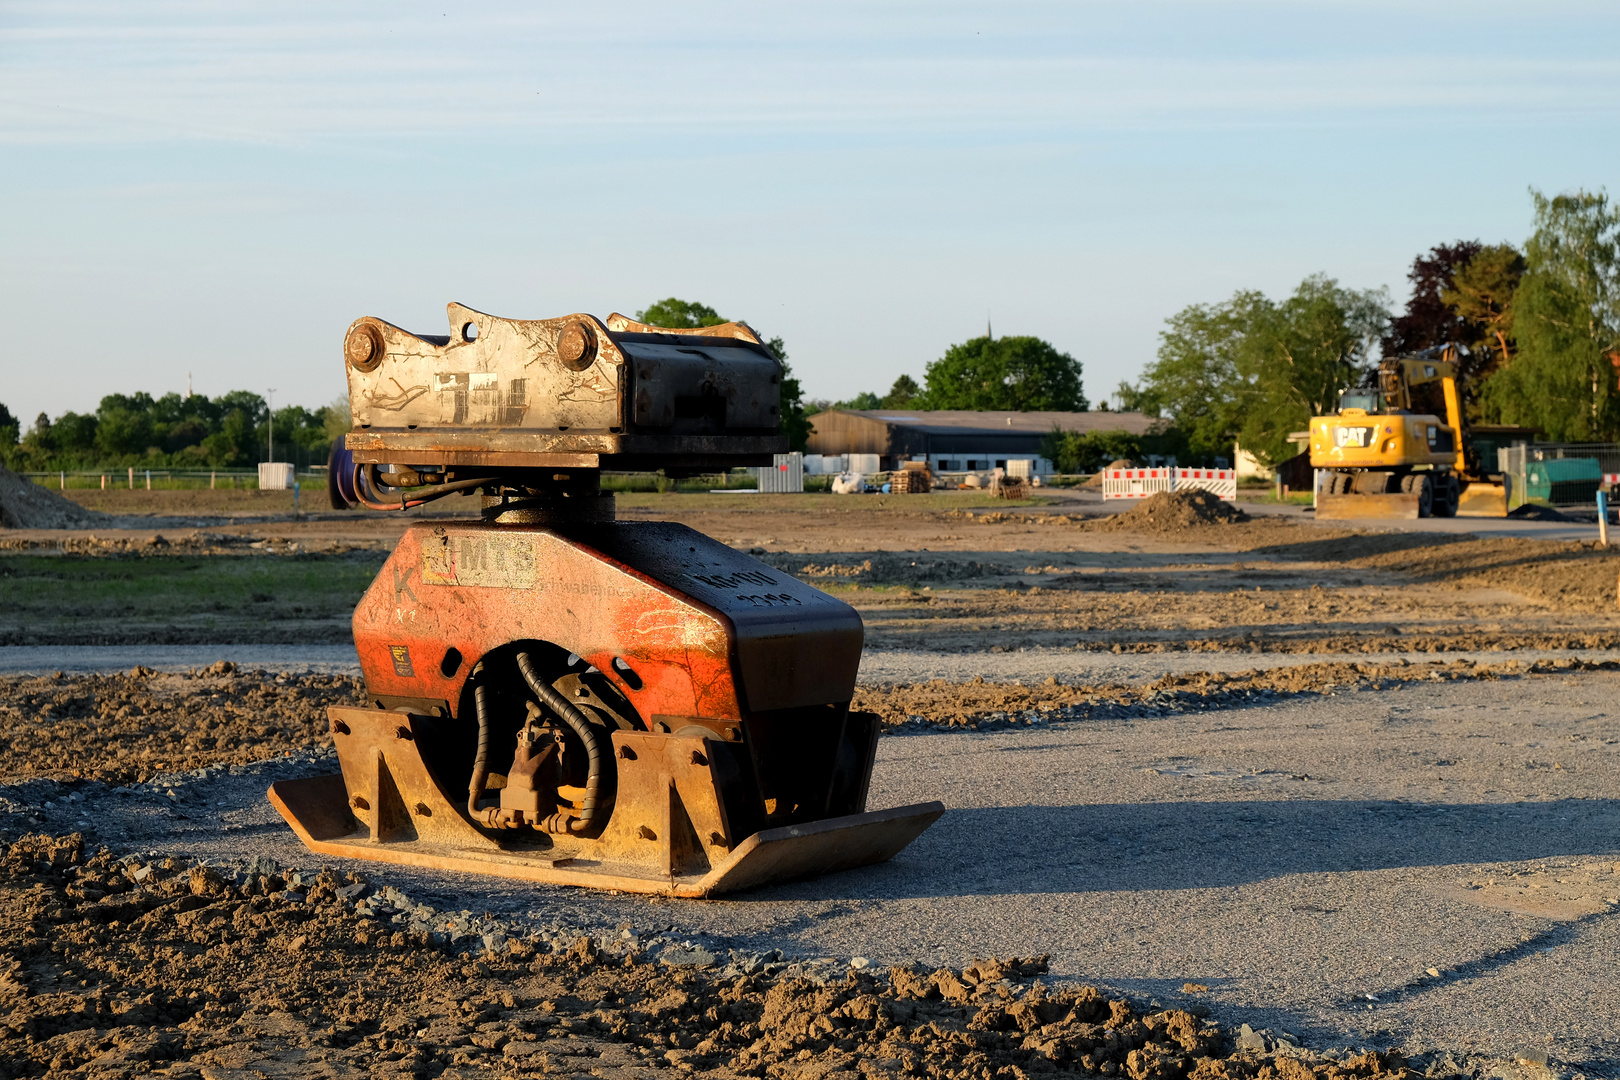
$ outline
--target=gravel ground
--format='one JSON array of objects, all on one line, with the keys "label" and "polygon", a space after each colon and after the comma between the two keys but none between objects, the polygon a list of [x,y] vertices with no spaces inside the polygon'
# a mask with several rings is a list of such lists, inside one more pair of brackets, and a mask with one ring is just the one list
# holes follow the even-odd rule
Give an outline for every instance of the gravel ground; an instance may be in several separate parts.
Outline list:
[{"label": "gravel ground", "polygon": [[223,644],[217,645],[23,646],[0,646],[0,675],[22,674],[43,675],[58,671],[70,673],[114,673],[141,666],[164,672],[179,672],[206,667],[224,659],[244,669],[262,668],[278,672],[359,675],[359,667],[353,645],[269,645]]},{"label": "gravel ground", "polygon": [[[999,654],[950,653],[922,650],[867,650],[862,656],[860,683],[881,686],[938,679],[965,681],[978,677],[1001,682],[1058,680],[1065,683],[1126,684],[1150,682],[1168,675],[1255,670],[1333,663],[1431,663],[1440,658],[1428,652],[1358,653],[1286,653],[1212,652],[1117,654],[1070,649],[1033,647]],[[280,673],[360,674],[352,645],[277,645],[159,646],[0,647],[0,675],[67,673],[115,673],[141,665],[162,672],[184,672],[227,660],[244,669],[261,668]],[[1446,652],[1443,660],[1493,664],[1516,661],[1525,664],[1569,658],[1593,662],[1620,661],[1620,650],[1490,650]]]},{"label": "gravel ground", "polygon": [[[285,873],[263,862],[224,868],[87,852],[79,835],[56,839],[35,835],[0,847],[0,919],[8,931],[0,958],[0,995],[12,1005],[0,1027],[0,1068],[7,1076],[166,1077],[402,1077],[541,1076],[900,1077],[976,1080],[1078,1072],[1152,1078],[1335,1080],[1413,1077],[1401,1055],[1375,1052],[1319,1054],[1250,1028],[1225,1033],[1204,1008],[1168,1009],[1043,980],[1045,957],[981,961],[960,969],[780,962],[776,954],[720,957],[698,946],[667,946],[654,953],[629,929],[610,939],[488,935],[463,948],[433,927],[459,921],[352,875]],[[1429,1076],[1455,1075],[1455,1061],[1444,1055],[1425,1062]]]},{"label": "gravel ground", "polygon": [[[1620,736],[1607,703],[1620,688],[1613,555],[1524,523],[1446,528],[1493,539],[1356,535],[1279,518],[1191,530],[961,510],[810,499],[692,504],[691,524],[841,590],[869,622],[860,697],[899,726],[881,741],[872,807],[943,798],[950,812],[891,864],[709,902],[675,902],[318,859],[300,847],[263,797],[271,780],[336,771],[318,727],[323,705],[353,692],[351,646],[1,648],[0,942],[0,1075],[288,1076],[690,1073],[818,1080],[911,1076],[1016,1080],[1055,1069],[1168,1080],[1331,1080],[1359,1076],[1620,1077],[1620,1007],[1612,976],[1620,939]],[[331,515],[332,520],[229,526],[256,544],[384,548],[399,524]],[[981,958],[1045,955],[1049,967],[983,968]],[[830,550],[787,556],[783,539],[810,535]],[[1363,1049],[1403,1046],[1416,1072]],[[665,505],[626,501],[627,516],[665,515]],[[62,538],[13,535],[19,551]]]},{"label": "gravel ground", "polygon": [[[1058,984],[1082,981],[1165,1008],[1208,1007],[1230,1035],[1246,1024],[1322,1052],[1392,1045],[1486,1062],[1549,1056],[1556,1075],[1620,1076],[1620,1000],[1613,995],[1613,957],[1620,949],[1620,748],[1608,702],[1620,688],[1620,674],[1574,670],[1512,679],[1402,682],[1382,689],[1293,694],[1265,691],[1205,709],[1171,694],[1073,720],[991,731],[927,731],[884,738],[874,779],[873,807],[941,797],[950,812],[892,864],[706,903],[658,901],[355,863],[374,885],[459,920],[463,943],[487,934],[637,936],[654,956],[665,949],[834,961],[959,967],[981,956],[1049,953]],[[332,770],[328,752],[309,751],[264,763],[216,766],[124,786],[31,779],[0,790],[0,826],[9,831],[82,829],[121,852],[157,852],[230,864],[262,856],[280,867],[319,868],[263,800],[271,779]]]}]

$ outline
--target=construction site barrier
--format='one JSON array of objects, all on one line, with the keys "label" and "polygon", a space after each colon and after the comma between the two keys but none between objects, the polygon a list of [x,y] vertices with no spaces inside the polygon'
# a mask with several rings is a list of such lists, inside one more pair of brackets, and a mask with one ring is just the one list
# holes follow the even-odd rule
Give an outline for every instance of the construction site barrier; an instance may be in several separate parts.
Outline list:
[{"label": "construction site barrier", "polygon": [[1111,469],[1103,471],[1103,498],[1108,499],[1125,499],[1142,498],[1159,492],[1171,490],[1173,469],[1161,468]]},{"label": "construction site barrier", "polygon": [[1208,490],[1224,500],[1233,501],[1236,496],[1236,471],[1229,469],[1185,469],[1179,468],[1174,470],[1173,486],[1172,490]]},{"label": "construction site barrier", "polygon": [[1160,468],[1112,469],[1103,471],[1103,498],[1108,499],[1130,499],[1143,498],[1158,492],[1180,490],[1208,490],[1227,501],[1236,500],[1236,474],[1234,469]]}]

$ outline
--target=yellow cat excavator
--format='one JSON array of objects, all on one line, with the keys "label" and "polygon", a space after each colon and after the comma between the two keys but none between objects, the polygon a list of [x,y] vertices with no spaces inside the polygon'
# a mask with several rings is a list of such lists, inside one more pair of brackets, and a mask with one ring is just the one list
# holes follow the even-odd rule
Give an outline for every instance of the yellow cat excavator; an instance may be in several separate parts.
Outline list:
[{"label": "yellow cat excavator", "polygon": [[1316,490],[1318,519],[1451,517],[1505,517],[1508,511],[1511,481],[1508,475],[1487,471],[1480,457],[1486,440],[1473,440],[1464,420],[1458,382],[1455,345],[1448,345],[1408,356],[1386,358],[1380,362],[1374,383],[1342,392],[1337,414],[1312,418],[1310,433],[1310,460],[1314,469],[1327,471]]}]

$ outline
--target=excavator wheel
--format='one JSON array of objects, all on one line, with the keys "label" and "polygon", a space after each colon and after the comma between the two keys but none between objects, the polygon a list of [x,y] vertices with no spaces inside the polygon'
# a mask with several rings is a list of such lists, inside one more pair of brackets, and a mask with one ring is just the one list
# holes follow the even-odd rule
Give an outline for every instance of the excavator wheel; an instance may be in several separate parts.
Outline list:
[{"label": "excavator wheel", "polygon": [[1456,475],[1447,473],[1438,485],[1434,493],[1432,511],[1435,517],[1456,517],[1461,493],[1460,485]]},{"label": "excavator wheel", "polygon": [[1401,490],[1403,494],[1416,495],[1418,500],[1418,518],[1430,517],[1433,511],[1435,496],[1435,490],[1430,474],[1413,472],[1403,477],[1401,481]]}]

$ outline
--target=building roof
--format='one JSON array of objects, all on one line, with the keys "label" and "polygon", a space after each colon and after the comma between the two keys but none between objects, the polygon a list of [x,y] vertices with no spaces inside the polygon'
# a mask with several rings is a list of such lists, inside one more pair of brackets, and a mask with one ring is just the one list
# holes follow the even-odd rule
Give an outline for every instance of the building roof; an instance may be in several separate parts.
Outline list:
[{"label": "building roof", "polygon": [[861,410],[832,409],[828,413],[844,413],[898,426],[940,435],[1014,433],[1043,435],[1055,428],[1078,432],[1123,430],[1136,435],[1144,434],[1159,420],[1139,412],[1118,412],[1104,411],[1082,412],[1045,411],[1035,412],[1009,412],[946,410],[911,410],[895,409]]}]

